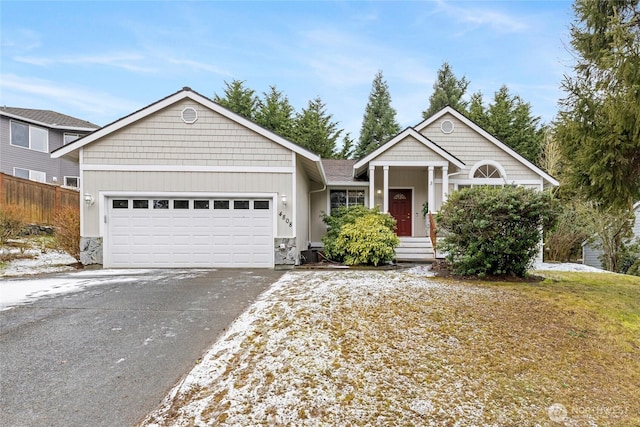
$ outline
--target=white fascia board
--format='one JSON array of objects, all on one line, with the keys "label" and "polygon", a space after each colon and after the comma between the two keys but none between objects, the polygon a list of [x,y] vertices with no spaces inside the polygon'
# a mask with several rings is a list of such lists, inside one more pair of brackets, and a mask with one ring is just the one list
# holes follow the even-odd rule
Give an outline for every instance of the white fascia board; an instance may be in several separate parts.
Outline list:
[{"label": "white fascia board", "polygon": [[402,167],[426,167],[430,166],[439,167],[445,167],[449,165],[449,161],[426,161],[413,160],[409,161],[373,161],[368,164],[374,166],[379,166]]},{"label": "white fascia board", "polygon": [[57,130],[81,131],[84,132],[93,132],[100,127],[86,127],[66,126],[48,123],[35,120],[7,112],[0,112],[0,115],[25,122],[33,124],[39,126]]},{"label": "white fascia board", "polygon": [[554,186],[559,186],[559,182],[551,176],[527,160],[508,146],[486,131],[458,111],[449,106],[447,106],[441,110],[425,120],[414,128],[419,132],[423,129],[442,117],[447,114],[451,114],[452,115],[489,141],[510,155],[531,170],[540,176]]},{"label": "white fascia board", "polygon": [[368,190],[369,184],[368,182],[364,182],[342,181],[330,181],[326,184],[328,188],[337,187],[352,187],[361,188],[367,190]]}]

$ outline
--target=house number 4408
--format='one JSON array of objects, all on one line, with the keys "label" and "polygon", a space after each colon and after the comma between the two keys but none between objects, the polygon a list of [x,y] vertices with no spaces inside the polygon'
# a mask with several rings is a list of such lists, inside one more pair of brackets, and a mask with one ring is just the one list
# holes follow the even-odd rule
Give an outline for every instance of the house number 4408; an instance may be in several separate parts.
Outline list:
[{"label": "house number 4408", "polygon": [[280,218],[291,228],[292,228],[292,223],[291,219],[286,216],[284,212],[280,211],[279,214]]}]

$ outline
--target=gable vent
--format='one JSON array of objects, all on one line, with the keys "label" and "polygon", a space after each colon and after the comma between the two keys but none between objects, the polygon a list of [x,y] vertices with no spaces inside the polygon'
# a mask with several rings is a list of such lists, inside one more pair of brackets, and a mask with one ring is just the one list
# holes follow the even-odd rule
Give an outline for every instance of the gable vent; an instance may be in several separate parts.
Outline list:
[{"label": "gable vent", "polygon": [[454,123],[450,120],[443,120],[441,124],[441,131],[446,134],[449,134],[453,132],[454,130]]},{"label": "gable vent", "polygon": [[190,107],[186,107],[188,108],[183,109],[181,115],[183,121],[188,124],[192,124],[195,123],[198,118],[198,116],[197,112],[194,108]]}]

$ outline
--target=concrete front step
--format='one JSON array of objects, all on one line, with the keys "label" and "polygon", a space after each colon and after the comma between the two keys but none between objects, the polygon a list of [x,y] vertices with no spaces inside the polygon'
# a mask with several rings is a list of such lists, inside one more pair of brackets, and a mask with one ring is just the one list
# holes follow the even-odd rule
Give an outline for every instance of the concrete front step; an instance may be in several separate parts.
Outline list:
[{"label": "concrete front step", "polygon": [[428,237],[401,237],[399,246],[396,249],[396,260],[399,261],[414,261],[412,262],[420,261],[424,262],[433,261],[435,257],[431,242]]}]

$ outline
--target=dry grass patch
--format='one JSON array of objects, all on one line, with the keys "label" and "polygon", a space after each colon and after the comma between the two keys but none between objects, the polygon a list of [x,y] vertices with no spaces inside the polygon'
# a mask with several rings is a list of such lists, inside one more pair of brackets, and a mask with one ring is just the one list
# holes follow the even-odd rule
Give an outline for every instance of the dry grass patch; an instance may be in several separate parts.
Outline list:
[{"label": "dry grass patch", "polygon": [[[640,379],[639,340],[625,324],[589,307],[600,304],[569,280],[538,283],[499,284],[444,281],[398,272],[341,271],[337,272],[295,272],[288,274],[221,339],[180,388],[176,388],[160,409],[146,419],[144,425],[341,425],[421,425],[426,426],[457,425],[568,425],[640,425]],[[621,310],[638,311],[638,282],[629,284],[629,306]]]}]

